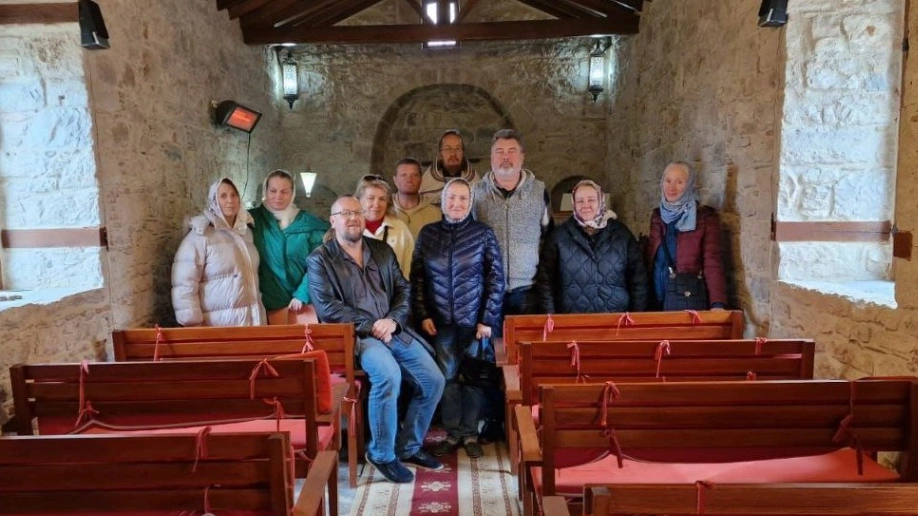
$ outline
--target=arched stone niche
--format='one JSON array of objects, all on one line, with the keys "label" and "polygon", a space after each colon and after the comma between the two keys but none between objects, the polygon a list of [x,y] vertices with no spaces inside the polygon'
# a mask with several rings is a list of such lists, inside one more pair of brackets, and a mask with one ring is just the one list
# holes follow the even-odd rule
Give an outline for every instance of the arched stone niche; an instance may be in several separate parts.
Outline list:
[{"label": "arched stone niche", "polygon": [[413,157],[423,163],[425,167],[436,158],[438,150],[437,145],[440,137],[445,130],[458,129],[463,136],[466,157],[472,162],[474,168],[480,172],[490,169],[490,143],[493,133],[499,129],[515,127],[508,112],[491,94],[482,88],[465,84],[438,84],[416,88],[399,97],[388,109],[378,124],[371,157],[371,170],[391,180],[395,163],[405,157]]}]

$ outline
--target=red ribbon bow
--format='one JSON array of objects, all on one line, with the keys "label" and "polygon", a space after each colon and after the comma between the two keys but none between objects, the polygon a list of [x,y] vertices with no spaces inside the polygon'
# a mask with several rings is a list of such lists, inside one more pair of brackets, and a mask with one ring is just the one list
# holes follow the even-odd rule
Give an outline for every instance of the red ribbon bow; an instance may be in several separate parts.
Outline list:
[{"label": "red ribbon bow", "polygon": [[552,333],[554,329],[555,324],[550,313],[548,315],[543,327],[543,335],[542,342],[547,341],[548,335]]},{"label": "red ribbon bow", "polygon": [[660,378],[660,373],[662,361],[663,356],[671,354],[670,344],[668,340],[662,340],[658,345],[656,349],[654,354],[654,358],[657,364],[656,369],[656,378]]},{"label": "red ribbon bow", "polygon": [[157,361],[161,360],[159,351],[161,343],[165,341],[164,336],[161,326],[157,324],[155,325],[156,333],[156,337],[153,356],[153,361]]},{"label": "red ribbon bow", "polygon": [[255,382],[261,370],[265,370],[271,377],[278,377],[280,376],[276,369],[271,366],[267,359],[262,359],[253,369],[249,377],[250,385],[250,399],[254,399],[255,395]]},{"label": "red ribbon bow", "polygon": [[617,335],[620,329],[623,324],[627,327],[627,326],[631,326],[635,324],[634,320],[631,316],[629,312],[625,312],[619,317],[617,325],[616,333]]},{"label": "red ribbon bow", "polygon": [[301,353],[311,352],[315,349],[314,342],[312,335],[312,331],[309,327],[309,323],[306,323],[304,333],[305,341]]}]

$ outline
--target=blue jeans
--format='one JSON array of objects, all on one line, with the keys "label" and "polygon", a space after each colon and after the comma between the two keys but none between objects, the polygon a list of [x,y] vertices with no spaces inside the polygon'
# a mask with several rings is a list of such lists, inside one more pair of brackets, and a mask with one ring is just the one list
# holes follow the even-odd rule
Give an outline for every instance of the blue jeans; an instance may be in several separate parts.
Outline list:
[{"label": "blue jeans", "polygon": [[[371,386],[368,398],[368,420],[371,432],[371,440],[367,448],[369,457],[375,462],[384,463],[413,455],[420,449],[428,429],[437,404],[441,399],[444,387],[444,379],[432,357],[421,344],[403,331],[393,338],[388,346],[374,337],[359,338],[359,359],[362,369],[367,373]],[[400,429],[397,411],[397,402],[403,378],[414,386],[414,392]]]},{"label": "blue jeans", "polygon": [[477,329],[454,326],[439,326],[434,341],[437,362],[444,376],[446,383],[441,404],[441,417],[450,441],[460,442],[465,438],[478,438],[478,420],[484,393],[479,388],[461,385],[457,382],[458,371],[460,362],[471,346],[475,345],[472,350],[477,352],[477,345],[475,335]]}]

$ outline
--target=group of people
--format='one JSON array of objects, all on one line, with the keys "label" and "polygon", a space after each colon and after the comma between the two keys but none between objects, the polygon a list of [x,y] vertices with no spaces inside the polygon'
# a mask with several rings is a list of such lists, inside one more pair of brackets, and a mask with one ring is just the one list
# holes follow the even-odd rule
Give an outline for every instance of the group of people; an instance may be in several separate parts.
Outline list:
[{"label": "group of people", "polygon": [[[727,300],[720,244],[720,224],[715,210],[698,204],[693,169],[687,162],[672,162],[663,170],[660,206],[652,213],[649,243],[643,250],[630,230],[608,209],[600,184],[583,179],[572,189],[573,215],[555,229],[548,190],[533,172],[523,167],[525,151],[521,134],[508,128],[493,134],[489,172],[479,176],[465,157],[462,135],[449,130],[440,137],[438,158],[426,169],[409,157],[396,163],[393,190],[383,176],[369,175],[359,179],[354,196],[339,197],[332,206],[328,223],[294,207],[294,177],[280,169],[265,178],[262,206],[241,212],[238,190],[227,177],[211,186],[208,207],[191,221],[191,229],[178,249],[173,269],[173,302],[178,322],[184,325],[245,325],[320,322],[355,324],[357,360],[371,382],[367,412],[371,435],[366,458],[391,482],[410,482],[415,477],[405,464],[436,470],[443,467],[438,458],[460,447],[473,459],[484,454],[479,438],[479,419],[486,400],[482,389],[459,382],[462,358],[501,332],[502,318],[509,314],[622,312],[669,308],[675,278],[687,276],[701,282],[702,292],[693,299],[695,309],[724,309]],[[438,403],[447,438],[428,451],[421,446]],[[400,418],[398,402],[403,383],[412,387],[406,410]]]}]

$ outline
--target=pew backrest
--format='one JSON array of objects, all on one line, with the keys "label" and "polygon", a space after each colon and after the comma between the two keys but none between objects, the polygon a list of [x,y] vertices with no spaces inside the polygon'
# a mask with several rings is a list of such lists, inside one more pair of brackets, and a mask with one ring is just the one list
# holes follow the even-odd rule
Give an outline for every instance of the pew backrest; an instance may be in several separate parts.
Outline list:
[{"label": "pew backrest", "polygon": [[713,486],[677,484],[644,484],[586,485],[584,491],[584,516],[675,515],[703,514],[710,516],[726,516],[742,514],[761,516],[856,516],[865,514],[908,516],[918,515],[918,484],[898,483],[755,484],[733,484],[721,483]]},{"label": "pew backrest", "polygon": [[34,422],[43,436],[83,431],[87,425],[117,430],[139,430],[177,426],[198,426],[283,417],[302,419],[308,457],[314,457],[318,450],[315,365],[313,359],[299,360],[251,361],[246,360],[54,364],[19,364],[11,368],[16,428],[19,435],[32,435]]},{"label": "pew backrest", "polygon": [[173,515],[183,513],[240,511],[246,514],[288,516],[293,507],[293,480],[290,473],[290,449],[287,434],[279,433],[236,433],[207,435],[205,445],[196,434],[170,435],[152,435],[148,434],[34,437],[0,437],[0,514],[133,513]]},{"label": "pew backrest", "polygon": [[786,380],[813,379],[815,342],[804,339],[777,339],[773,340],[692,340],[662,342],[654,341],[620,341],[520,342],[520,389],[524,406],[537,403],[539,385],[555,383],[601,383],[611,380],[617,382]]},{"label": "pew backrest", "polygon": [[660,455],[673,462],[697,461],[706,462],[714,455],[723,454],[736,461],[798,456],[832,450],[854,444],[866,452],[899,452],[903,454],[901,478],[906,481],[918,481],[918,378],[889,378],[854,381],[830,380],[753,382],[712,382],[543,385],[540,393],[541,457],[545,494],[554,494],[554,472],[558,460],[573,451],[595,450],[609,452],[611,435],[623,456],[653,460]]},{"label": "pew backrest", "polygon": [[[521,315],[510,315],[505,318],[502,339],[506,362],[514,364],[518,363],[518,343],[525,341],[579,341],[636,340],[707,340],[742,339],[744,329],[744,319],[742,311],[702,311],[698,312],[649,312],[589,314]],[[551,318],[551,332],[547,331],[546,322]]]},{"label": "pew backrest", "polygon": [[324,350],[327,354],[331,371],[343,374],[351,385],[354,381],[355,371],[354,349],[355,341],[353,324],[324,324],[280,325],[245,327],[140,328],[114,331],[112,335],[115,359],[119,362],[165,360],[199,360],[209,358],[221,358],[259,359],[301,353],[307,341],[306,332],[309,331],[309,341],[316,350]]}]

